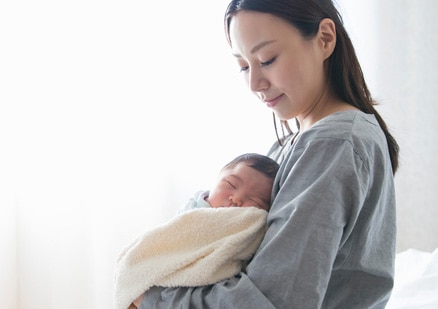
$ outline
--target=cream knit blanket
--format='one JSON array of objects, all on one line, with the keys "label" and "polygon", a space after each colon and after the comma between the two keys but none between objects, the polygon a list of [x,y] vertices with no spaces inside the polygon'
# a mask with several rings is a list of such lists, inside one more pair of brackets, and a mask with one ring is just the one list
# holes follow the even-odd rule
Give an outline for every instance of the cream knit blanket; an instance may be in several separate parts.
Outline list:
[{"label": "cream knit blanket", "polygon": [[259,245],[266,230],[266,211],[253,207],[230,207],[226,208],[200,208],[182,214],[172,219],[163,225],[148,231],[123,250],[118,259],[114,276],[114,308],[119,309],[126,309],[135,299],[152,286],[174,287],[179,286],[198,286],[212,284],[233,276],[241,270],[243,263],[251,257]]}]

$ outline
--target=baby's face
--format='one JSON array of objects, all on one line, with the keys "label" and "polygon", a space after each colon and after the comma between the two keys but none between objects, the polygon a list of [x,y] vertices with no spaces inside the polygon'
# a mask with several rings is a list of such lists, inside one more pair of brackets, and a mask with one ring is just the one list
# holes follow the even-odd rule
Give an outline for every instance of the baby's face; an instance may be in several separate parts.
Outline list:
[{"label": "baby's face", "polygon": [[216,185],[210,192],[207,202],[213,207],[230,207],[234,206],[243,207],[248,207],[252,206],[269,211],[272,186],[272,180],[262,173],[248,166],[243,161],[232,168],[221,171]]}]

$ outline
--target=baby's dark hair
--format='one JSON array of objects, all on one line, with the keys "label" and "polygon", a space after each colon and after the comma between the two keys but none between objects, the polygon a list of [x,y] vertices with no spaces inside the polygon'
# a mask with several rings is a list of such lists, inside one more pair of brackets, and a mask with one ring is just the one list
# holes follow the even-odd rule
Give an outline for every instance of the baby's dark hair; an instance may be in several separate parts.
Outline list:
[{"label": "baby's dark hair", "polygon": [[235,167],[237,164],[242,162],[247,164],[250,167],[262,173],[272,180],[274,180],[277,173],[279,169],[279,164],[274,160],[267,156],[255,153],[245,153],[235,158],[230,162],[225,165],[222,170]]}]

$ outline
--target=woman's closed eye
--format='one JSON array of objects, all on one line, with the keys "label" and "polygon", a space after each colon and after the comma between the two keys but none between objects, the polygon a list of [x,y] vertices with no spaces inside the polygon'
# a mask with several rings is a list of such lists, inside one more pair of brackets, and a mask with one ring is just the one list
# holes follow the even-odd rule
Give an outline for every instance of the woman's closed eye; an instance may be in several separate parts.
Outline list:
[{"label": "woman's closed eye", "polygon": [[264,67],[268,66],[273,63],[276,59],[276,57],[271,58],[270,60],[263,62],[261,62],[261,66]]},{"label": "woman's closed eye", "polygon": [[[272,58],[267,61],[261,62],[260,65],[262,67],[266,67],[273,63],[276,59],[276,57],[274,57]],[[241,66],[240,68],[240,72],[245,72],[249,70],[249,66]]]},{"label": "woman's closed eye", "polygon": [[240,68],[240,72],[244,72],[248,70],[249,68],[249,66],[241,66]]}]

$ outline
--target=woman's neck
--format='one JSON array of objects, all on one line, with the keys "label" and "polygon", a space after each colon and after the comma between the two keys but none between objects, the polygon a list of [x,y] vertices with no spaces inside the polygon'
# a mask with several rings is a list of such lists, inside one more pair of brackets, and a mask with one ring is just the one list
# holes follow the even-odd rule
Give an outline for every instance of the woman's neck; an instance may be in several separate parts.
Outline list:
[{"label": "woman's neck", "polygon": [[329,93],[326,93],[320,97],[316,103],[311,106],[306,112],[296,117],[299,124],[300,129],[300,133],[308,129],[320,120],[334,113],[342,111],[351,110],[357,110],[357,108],[338,98],[334,96]]}]

